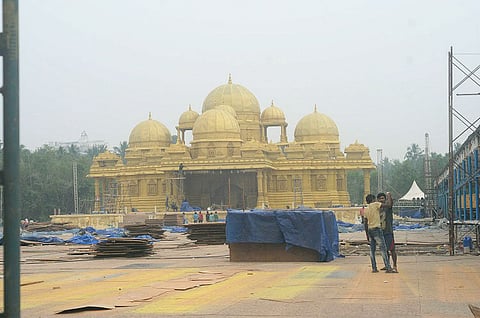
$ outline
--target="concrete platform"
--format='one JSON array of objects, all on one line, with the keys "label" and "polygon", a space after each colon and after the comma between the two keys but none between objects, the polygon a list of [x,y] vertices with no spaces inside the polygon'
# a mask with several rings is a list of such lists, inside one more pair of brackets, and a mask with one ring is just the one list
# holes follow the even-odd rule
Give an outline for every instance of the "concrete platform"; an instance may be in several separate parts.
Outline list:
[{"label": "concrete platform", "polygon": [[[417,253],[411,251],[399,257],[399,274],[371,273],[368,255],[351,255],[326,263],[298,262],[230,262],[228,245],[198,246],[190,243],[182,234],[170,234],[166,240],[155,244],[155,255],[139,258],[95,258],[88,254],[70,255],[75,251],[82,253],[78,246],[40,246],[22,247],[21,308],[22,317],[240,317],[466,317],[473,317],[467,304],[480,305],[480,257],[475,254],[449,256],[445,253]],[[397,234],[398,240],[425,241],[429,240],[444,246],[445,232],[409,232]],[[364,239],[361,232],[341,234],[341,240],[351,242]],[[344,247],[344,252],[358,247]],[[69,309],[77,312],[65,313]]]}]

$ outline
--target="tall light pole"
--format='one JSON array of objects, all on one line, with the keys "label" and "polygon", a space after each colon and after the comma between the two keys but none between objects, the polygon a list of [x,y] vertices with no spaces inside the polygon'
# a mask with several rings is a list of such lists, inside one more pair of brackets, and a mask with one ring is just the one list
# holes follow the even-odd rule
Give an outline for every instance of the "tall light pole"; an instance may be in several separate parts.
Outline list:
[{"label": "tall light pole", "polygon": [[2,317],[20,317],[20,232],[19,228],[20,210],[19,161],[20,154],[19,137],[19,49],[18,14],[18,0],[3,0],[2,10],[3,24],[3,30],[0,37],[0,51],[3,58],[3,85],[1,92],[3,96],[4,108],[3,126],[4,134],[4,144],[3,153],[4,163],[1,181],[3,185],[4,193],[3,199],[4,209],[4,285],[3,293],[4,299],[4,312]]},{"label": "tall light pole", "polygon": [[377,149],[377,185],[378,191],[377,193],[383,192],[384,188],[383,183],[383,150],[381,149]]}]

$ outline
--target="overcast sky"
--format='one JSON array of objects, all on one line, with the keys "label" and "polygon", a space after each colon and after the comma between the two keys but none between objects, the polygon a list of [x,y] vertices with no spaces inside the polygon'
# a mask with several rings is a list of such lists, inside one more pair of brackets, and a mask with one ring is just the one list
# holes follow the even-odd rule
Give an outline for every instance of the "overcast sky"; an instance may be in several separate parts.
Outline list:
[{"label": "overcast sky", "polygon": [[[295,126],[302,117],[312,112],[316,103],[318,110],[334,120],[339,130],[342,150],[357,140],[369,147],[372,158],[376,162],[377,149],[383,149],[383,157],[402,160],[408,146],[415,142],[424,148],[426,132],[430,133],[430,152],[448,153],[448,116],[447,99],[448,51],[452,45],[456,55],[470,70],[480,64],[480,55],[460,55],[460,53],[480,53],[480,1],[383,1],[265,1],[101,0],[21,0],[20,5],[20,101],[21,143],[31,150],[53,141],[78,141],[82,131],[86,131],[90,140],[103,140],[111,147],[128,140],[131,130],[151,112],[153,118],[163,123],[173,135],[181,113],[191,104],[193,110],[201,113],[203,101],[211,90],[226,83],[230,72],[234,83],[247,87],[257,98],[263,111],[272,101],[284,111],[288,124],[288,138],[292,142]],[[456,109],[472,122],[480,115],[480,96],[455,97]],[[468,81],[455,92],[462,93],[480,92],[480,88]],[[457,132],[465,128],[456,120],[455,127]]]}]

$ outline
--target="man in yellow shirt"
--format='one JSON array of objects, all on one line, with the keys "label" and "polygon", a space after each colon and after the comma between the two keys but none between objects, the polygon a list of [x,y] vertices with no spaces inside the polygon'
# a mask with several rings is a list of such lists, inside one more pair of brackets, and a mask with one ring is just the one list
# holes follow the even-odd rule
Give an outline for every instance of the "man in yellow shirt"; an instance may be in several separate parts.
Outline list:
[{"label": "man in yellow shirt", "polygon": [[373,274],[374,273],[378,272],[375,255],[376,251],[376,246],[378,243],[387,273],[394,273],[390,264],[387,253],[385,240],[381,226],[380,213],[380,208],[388,208],[392,206],[392,198],[390,192],[387,192],[387,197],[385,203],[377,202],[375,197],[372,193],[366,196],[367,207],[365,210],[365,224],[370,244],[370,257]]}]

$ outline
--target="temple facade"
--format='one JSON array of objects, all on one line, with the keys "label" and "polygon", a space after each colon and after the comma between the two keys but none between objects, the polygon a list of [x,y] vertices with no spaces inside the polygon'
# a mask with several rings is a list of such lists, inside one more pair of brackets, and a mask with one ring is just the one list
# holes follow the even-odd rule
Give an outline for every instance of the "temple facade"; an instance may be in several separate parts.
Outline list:
[{"label": "temple facade", "polygon": [[[294,141],[289,141],[287,137],[287,122],[283,111],[273,103],[262,111],[255,95],[243,86],[236,84],[229,78],[228,83],[213,89],[204,100],[201,114],[190,107],[180,115],[176,133],[176,142],[172,144],[172,135],[165,125],[149,116],[147,120],[140,122],[131,130],[124,162],[119,156],[111,152],[105,152],[95,157],[88,176],[95,180],[95,210],[113,213],[132,211],[162,211],[180,206],[186,200],[190,205],[204,209],[211,207],[218,209],[233,208],[237,209],[268,208],[284,209],[305,206],[316,208],[351,205],[347,189],[347,170],[362,170],[364,177],[364,193],[368,194],[370,187],[370,171],[375,168],[366,146],[356,142],[341,150],[338,129],[334,121],[314,108],[312,113],[305,115],[297,124],[294,131]],[[269,141],[269,133],[274,129],[281,132],[278,141]],[[186,142],[186,134],[191,134],[191,142]]]}]

